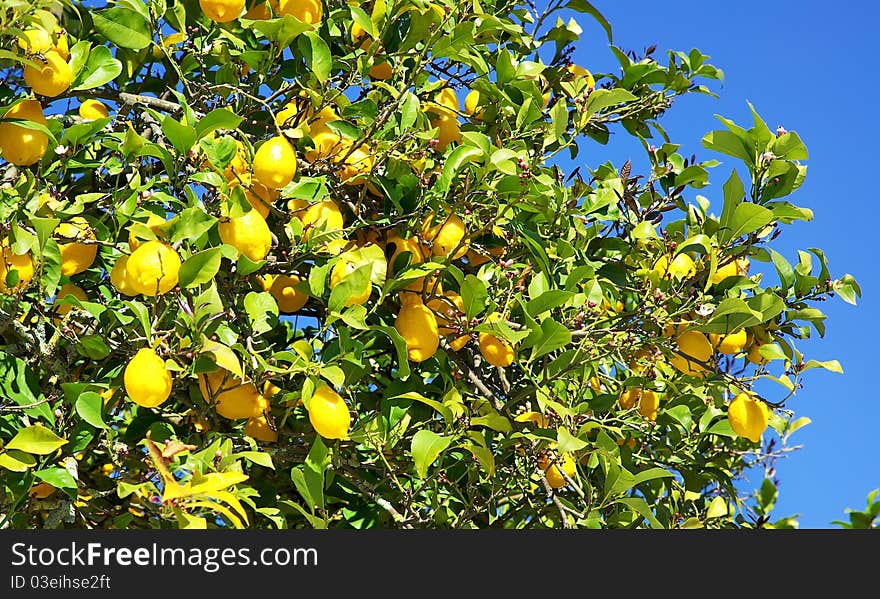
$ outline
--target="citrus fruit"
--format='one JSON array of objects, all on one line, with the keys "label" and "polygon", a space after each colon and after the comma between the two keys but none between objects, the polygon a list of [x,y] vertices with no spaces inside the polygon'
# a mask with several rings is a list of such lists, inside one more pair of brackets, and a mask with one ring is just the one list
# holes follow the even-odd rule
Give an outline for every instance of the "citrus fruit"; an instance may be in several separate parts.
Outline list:
[{"label": "citrus fruit", "polygon": [[268,217],[272,205],[279,196],[278,190],[268,188],[258,181],[252,181],[251,176],[246,173],[241,175],[233,177],[228,183],[230,190],[239,185],[243,186],[245,190],[245,196],[252,208],[258,212],[264,219]]},{"label": "citrus fruit", "polygon": [[22,36],[18,40],[18,46],[29,54],[33,54],[44,53],[53,48],[54,45],[51,33],[41,28],[31,28],[22,32]]},{"label": "citrus fruit", "polygon": [[309,420],[316,432],[326,439],[347,439],[350,423],[350,411],[344,400],[332,389],[328,385],[323,385],[314,390],[308,406]]},{"label": "citrus fruit", "polygon": [[32,61],[38,64],[38,68],[26,66],[23,73],[25,81],[32,89],[37,94],[49,97],[56,97],[68,89],[71,83],[73,76],[70,66],[56,50],[48,50],[39,57],[32,57]]},{"label": "citrus fruit", "polygon": [[87,99],[80,104],[78,111],[80,117],[85,120],[96,120],[107,117],[109,115],[109,111],[108,107],[98,100],[92,99]]},{"label": "citrus fruit", "polygon": [[131,287],[127,277],[127,263],[129,259],[129,255],[121,255],[116,261],[110,273],[110,281],[112,286],[121,293],[127,296],[133,296],[138,293]]},{"label": "citrus fruit", "polygon": [[18,279],[12,289],[19,289],[23,287],[33,278],[34,270],[34,266],[32,258],[29,252],[22,254],[14,254],[9,245],[9,241],[5,239],[0,246],[3,250],[0,253],[0,292],[6,293],[10,290],[6,282],[9,271],[16,271]]},{"label": "citrus fruit", "polygon": [[572,75],[574,80],[578,82],[582,82],[588,90],[593,90],[595,87],[595,80],[590,71],[578,65],[572,64],[565,68]]},{"label": "citrus fruit", "polygon": [[64,304],[58,305],[59,301],[64,299],[68,296],[72,296],[81,301],[87,301],[87,296],[84,290],[78,286],[71,283],[66,283],[58,289],[53,305],[55,306],[54,309],[57,315],[62,316],[66,315],[73,308],[73,304]]},{"label": "citrus fruit", "polygon": [[436,318],[431,310],[425,306],[418,296],[412,296],[411,299],[405,300],[396,317],[394,326],[406,343],[409,361],[421,362],[430,358],[435,354],[439,346],[439,330]]},{"label": "citrus fruit", "polygon": [[[330,283],[331,291],[351,274],[359,268],[366,265],[366,263],[357,259],[353,254],[347,252],[340,255],[331,272]],[[360,305],[364,304],[369,299],[372,289],[369,280],[362,290],[353,292],[345,301],[345,306]]]},{"label": "citrus fruit", "polygon": [[303,225],[303,239],[308,240],[313,230],[320,229],[327,231],[339,230],[343,228],[344,222],[342,214],[337,204],[332,200],[325,200],[311,205],[305,211],[300,218]]},{"label": "citrus fruit", "polygon": [[264,219],[257,210],[250,210],[242,216],[223,220],[218,224],[218,231],[222,241],[236,248],[239,252],[255,262],[264,259],[269,252],[272,244],[272,237],[271,232]]},{"label": "citrus fruit", "polygon": [[[97,255],[98,244],[88,244],[77,241],[72,241],[67,243],[59,243],[58,245],[61,256],[61,270],[62,274],[70,276],[81,273],[91,266]],[[94,232],[86,219],[80,216],[75,216],[70,221],[60,223],[55,230],[57,236],[65,239],[86,240],[95,240]]]},{"label": "citrus fruit", "polygon": [[[557,489],[563,487],[568,483],[562,473],[563,471],[571,478],[575,475],[576,469],[576,465],[574,460],[570,453],[563,453],[555,461],[545,454],[538,458],[538,466],[544,471],[544,475],[552,489]],[[562,465],[562,470],[558,467]]]},{"label": "citrus fruit", "polygon": [[277,441],[278,437],[277,430],[270,423],[266,416],[261,414],[261,415],[254,417],[248,419],[243,432],[256,440],[271,443]]},{"label": "citrus fruit", "polygon": [[245,0],[199,0],[199,4],[202,11],[210,20],[219,23],[224,23],[229,22],[239,17],[242,13],[245,7]]},{"label": "citrus fruit", "polygon": [[238,377],[226,370],[220,368],[219,370],[199,375],[199,390],[207,403],[214,406],[217,413],[221,416],[228,419],[240,419],[258,417],[268,408],[268,403],[259,392],[253,382],[244,382]]},{"label": "citrus fruit", "polygon": [[728,262],[716,270],[712,278],[712,284],[718,284],[729,277],[738,276],[747,276],[750,264],[748,257],[743,257],[732,261]]},{"label": "citrus fruit", "polygon": [[305,23],[314,24],[320,23],[322,19],[322,5],[321,0],[278,0],[276,13],[280,16],[290,15]]},{"label": "citrus fruit", "polygon": [[422,233],[424,240],[430,245],[433,256],[445,256],[455,260],[465,255],[468,250],[468,244],[463,241],[466,235],[465,223],[457,215],[449,214],[439,223],[430,227],[431,217],[424,222]]},{"label": "citrus fruit", "polygon": [[21,126],[7,119],[15,119],[28,121],[46,126],[48,124],[43,112],[41,104],[36,100],[23,100],[5,112],[0,123],[0,154],[6,161],[19,166],[28,166],[37,162],[43,157],[48,146],[48,136],[43,132]]},{"label": "citrus fruit", "polygon": [[235,140],[236,146],[236,152],[228,165],[224,168],[224,174],[230,185],[239,177],[248,175],[250,169],[248,159],[248,152],[247,148],[243,142],[239,140]]},{"label": "citrus fruit", "polygon": [[298,276],[278,275],[272,278],[271,285],[268,290],[272,296],[276,299],[280,312],[285,313],[294,313],[298,311],[307,303],[309,296],[306,292],[300,291],[297,287],[303,280]]},{"label": "citrus fruit", "polygon": [[703,376],[708,370],[701,364],[709,361],[713,352],[711,344],[704,334],[698,331],[686,331],[676,337],[676,342],[679,352],[674,354],[670,362],[677,370],[683,373],[695,376]]},{"label": "citrus fruit", "polygon": [[253,162],[253,173],[254,179],[271,189],[280,189],[287,185],[295,176],[297,166],[296,155],[293,147],[284,137],[275,136],[263,143],[255,152]]},{"label": "citrus fruit", "polygon": [[141,348],[127,364],[124,371],[124,386],[127,393],[134,403],[147,408],[157,407],[169,398],[172,387],[172,378],[170,373],[166,368],[165,362],[150,348]]},{"label": "citrus fruit", "polygon": [[[158,236],[160,227],[166,223],[165,219],[163,217],[149,211],[145,226]],[[128,238],[129,247],[131,251],[136,250],[144,241],[148,241],[150,239],[144,239],[140,237],[134,232],[130,230]]]},{"label": "citrus fruit", "polygon": [[662,279],[674,279],[679,280],[693,276],[696,272],[696,267],[691,257],[686,254],[678,254],[670,263],[669,256],[665,255],[660,257],[653,267],[653,271]]},{"label": "citrus fruit", "polygon": [[709,337],[711,344],[721,353],[727,355],[733,355],[742,351],[748,343],[748,334],[744,328],[738,331],[724,335],[710,334]]},{"label": "citrus fruit", "polygon": [[737,395],[728,407],[728,420],[733,431],[739,436],[747,438],[754,442],[759,442],[763,433],[768,426],[769,412],[766,404],[753,394],[748,392],[742,392]]},{"label": "citrus fruit", "polygon": [[[514,348],[507,342],[490,333],[480,332],[478,338],[479,350],[484,359],[492,365],[499,367],[506,367],[513,363],[515,356]],[[494,312],[485,319],[486,324],[500,321],[502,317],[500,313]]]},{"label": "citrus fruit", "polygon": [[437,147],[438,151],[443,152],[447,149],[448,145],[453,142],[460,143],[462,139],[460,124],[457,118],[454,114],[448,112],[444,112],[430,118],[431,127],[438,129],[436,140],[437,140]]},{"label": "citrus fruit", "polygon": [[473,117],[479,117],[480,113],[477,112],[481,97],[479,91],[475,90],[471,90],[465,97],[465,113]]},{"label": "citrus fruit", "polygon": [[156,239],[144,243],[130,255],[125,266],[126,272],[126,279],[131,289],[138,293],[148,296],[167,293],[177,285],[181,263],[180,255],[169,245]]}]

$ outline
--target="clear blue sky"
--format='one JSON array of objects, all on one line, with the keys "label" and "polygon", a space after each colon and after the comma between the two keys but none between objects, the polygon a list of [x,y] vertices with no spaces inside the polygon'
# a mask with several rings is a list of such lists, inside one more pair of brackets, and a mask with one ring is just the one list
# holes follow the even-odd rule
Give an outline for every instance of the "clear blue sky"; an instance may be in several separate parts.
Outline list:
[{"label": "clear blue sky", "polygon": [[[713,87],[722,96],[685,98],[662,121],[673,142],[682,144],[682,154],[722,160],[724,164],[710,173],[714,185],[701,191],[717,204],[721,187],[735,161],[720,155],[712,156],[699,145],[703,134],[721,126],[713,115],[719,113],[749,127],[748,99],[772,128],[780,124],[799,133],[811,152],[805,185],[789,199],[814,211],[815,220],[786,228],[774,247],[794,262],[797,249],[824,248],[833,277],[852,272],[861,285],[864,297],[857,308],[836,299],[819,306],[828,316],[826,338],[800,342],[799,348],[810,358],[841,360],[844,375],[815,370],[807,373],[805,388],[788,404],[797,414],[810,417],[814,422],[791,437],[791,442],[804,447],[778,463],[780,494],[775,516],[799,514],[801,528],[826,528],[834,519],[844,519],[844,507],[863,508],[867,493],[880,485],[880,402],[876,394],[879,365],[873,356],[880,333],[877,256],[876,157],[880,128],[875,114],[880,88],[874,42],[880,9],[868,0],[849,1],[833,5],[815,0],[740,0],[736,3],[681,0],[676,2],[592,0],[613,25],[615,45],[640,51],[653,43],[661,50],[698,48],[726,73],[724,85]],[[585,31],[573,60],[595,72],[608,72],[617,68],[603,32],[588,16],[572,13]],[[592,144],[577,158],[592,166],[610,159],[619,166],[627,157],[643,165],[639,148],[623,139],[623,133],[607,147]],[[749,482],[761,484],[759,472]]]}]

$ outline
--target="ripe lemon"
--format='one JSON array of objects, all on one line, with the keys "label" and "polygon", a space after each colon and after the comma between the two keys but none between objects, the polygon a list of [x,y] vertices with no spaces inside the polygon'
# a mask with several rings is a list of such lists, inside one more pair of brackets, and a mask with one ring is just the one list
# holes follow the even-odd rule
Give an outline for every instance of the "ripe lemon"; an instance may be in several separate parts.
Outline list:
[{"label": "ripe lemon", "polygon": [[6,283],[8,273],[13,270],[17,272],[18,280],[13,289],[21,289],[33,278],[34,270],[34,266],[33,261],[29,252],[22,254],[14,254],[9,246],[9,241],[5,239],[0,246],[3,250],[0,254],[0,292],[5,293],[10,291]]},{"label": "ripe lemon", "polygon": [[229,184],[230,190],[238,185],[243,185],[245,189],[245,196],[252,208],[258,212],[264,219],[267,218],[274,201],[280,196],[279,191],[275,189],[270,189],[257,181],[252,181],[250,174],[242,174],[229,180]]},{"label": "ripe lemon", "polygon": [[728,263],[718,268],[715,272],[712,278],[712,284],[719,284],[728,277],[739,276],[747,276],[750,264],[748,257],[742,257]]},{"label": "ripe lemon", "polygon": [[70,66],[56,50],[49,50],[42,54],[43,58],[31,57],[40,67],[25,66],[23,74],[26,82],[36,94],[51,97],[56,97],[68,89],[72,81],[73,75]]},{"label": "ripe lemon", "polygon": [[703,376],[707,371],[706,367],[701,364],[709,361],[713,352],[711,344],[703,333],[696,331],[686,331],[675,338],[680,353],[685,355],[674,354],[670,363],[678,370],[683,373],[695,376]]},{"label": "ripe lemon", "polygon": [[311,205],[303,214],[301,218],[303,226],[303,239],[308,240],[311,234],[312,230],[321,228],[325,231],[331,231],[343,229],[344,223],[342,214],[337,204],[332,200],[325,200]]},{"label": "ripe lemon", "polygon": [[477,112],[480,101],[480,93],[476,90],[472,90],[465,96],[465,113],[472,117],[477,118],[479,117],[481,112]]},{"label": "ripe lemon", "polygon": [[300,310],[307,302],[309,298],[308,294],[297,289],[297,285],[303,280],[297,276],[278,275],[274,277],[268,290],[272,296],[276,299],[280,312],[285,313],[294,313]]},{"label": "ripe lemon", "polygon": [[586,69],[578,65],[572,64],[565,68],[573,77],[575,81],[582,81],[585,85],[587,89],[592,90],[595,88],[595,80],[592,74]]},{"label": "ripe lemon", "polygon": [[668,255],[664,255],[653,265],[653,271],[662,279],[674,279],[679,280],[691,277],[696,273],[696,267],[691,257],[686,254],[679,254],[670,263]]},{"label": "ripe lemon", "polygon": [[760,346],[763,344],[756,340],[750,347],[748,350],[746,357],[749,362],[756,365],[762,365],[767,364],[770,360],[764,357],[760,352]]},{"label": "ripe lemon", "polygon": [[449,87],[444,87],[435,95],[435,100],[439,105],[456,112],[460,111],[460,106],[458,98],[454,90]]},{"label": "ripe lemon", "polygon": [[466,235],[465,223],[456,215],[450,214],[439,224],[430,227],[430,216],[423,225],[423,237],[429,245],[434,256],[445,256],[456,259],[465,255],[468,250],[468,244],[463,241]]},{"label": "ripe lemon", "polygon": [[[166,222],[164,218],[154,213],[150,212],[145,223],[148,229],[158,236],[160,227],[166,224]],[[129,247],[131,251],[136,250],[144,241],[148,241],[148,239],[143,239],[134,233],[130,231],[128,238]]]},{"label": "ripe lemon", "polygon": [[323,437],[329,439],[347,439],[350,423],[350,411],[344,400],[332,389],[328,385],[323,385],[314,390],[308,407],[309,419],[315,431]]},{"label": "ripe lemon", "polygon": [[221,369],[216,371],[199,375],[199,390],[207,403],[214,406],[217,413],[221,416],[228,419],[240,419],[258,417],[268,408],[268,402],[259,392],[253,382],[243,382],[240,378],[225,370]]},{"label": "ripe lemon", "polygon": [[297,162],[295,151],[292,145],[284,138],[280,136],[275,136],[263,143],[255,152],[253,162],[253,171],[254,179],[271,189],[280,189],[287,185],[296,174]]},{"label": "ripe lemon", "polygon": [[727,355],[733,355],[742,351],[748,343],[748,336],[745,328],[738,331],[727,335],[709,334],[710,343],[721,353]]},{"label": "ripe lemon", "polygon": [[[71,276],[83,272],[92,265],[96,257],[98,248],[97,244],[88,244],[75,241],[67,243],[59,243],[62,264],[61,269],[63,275]],[[59,223],[55,231],[57,236],[68,239],[87,240],[95,240],[95,234],[88,222],[82,216],[75,216],[68,222]]]},{"label": "ripe lemon", "polygon": [[[575,475],[576,469],[576,465],[574,460],[570,453],[564,453],[553,463],[552,459],[545,454],[538,458],[538,466],[543,470],[548,483],[554,490],[563,487],[568,483],[562,473],[563,470],[571,479]],[[560,464],[562,467],[562,472],[559,468]]]},{"label": "ripe lemon", "polygon": [[[356,259],[352,253],[345,252],[340,255],[331,272],[330,283],[331,290],[333,289],[352,273],[365,264],[365,263]],[[369,298],[372,290],[369,282],[361,292],[354,293],[347,298],[345,302],[344,306],[363,305]]]},{"label": "ripe lemon", "polygon": [[438,129],[437,136],[437,151],[444,152],[451,142],[461,143],[462,139],[460,124],[456,116],[446,112],[431,117],[430,122],[432,127]]},{"label": "ripe lemon", "polygon": [[109,110],[107,106],[101,102],[94,99],[87,99],[80,104],[78,111],[80,117],[85,120],[97,120],[109,116]]},{"label": "ripe lemon", "polygon": [[59,288],[57,292],[56,297],[53,303],[56,314],[60,316],[66,315],[73,308],[73,304],[66,304],[58,305],[59,301],[64,299],[68,296],[72,296],[81,301],[87,301],[87,296],[84,290],[78,286],[71,283],[66,283]]},{"label": "ripe lemon", "polygon": [[3,116],[2,122],[0,122],[0,154],[6,161],[19,166],[28,166],[37,162],[43,157],[48,146],[48,138],[46,134],[36,130],[23,127],[6,119],[15,119],[28,121],[46,126],[48,124],[43,112],[41,104],[36,100],[24,100],[9,109]]},{"label": "ripe lemon", "polygon": [[127,263],[129,259],[129,255],[123,255],[117,259],[110,273],[110,281],[112,286],[121,293],[127,296],[133,296],[137,294],[129,282],[127,276]]},{"label": "ripe lemon", "polygon": [[222,241],[236,248],[239,252],[255,262],[263,259],[268,255],[272,242],[271,232],[264,219],[257,210],[251,210],[240,217],[223,219],[218,225],[218,231]]},{"label": "ripe lemon", "polygon": [[159,406],[169,398],[172,387],[172,378],[170,373],[166,368],[165,362],[151,348],[141,348],[129,362],[126,366],[124,372],[124,386],[127,393],[133,402],[143,407],[151,408]]},{"label": "ripe lemon", "polygon": [[360,181],[372,171],[374,165],[374,161],[372,156],[362,145],[353,150],[346,155],[338,172],[341,180],[346,183],[356,183]]},{"label": "ripe lemon", "polygon": [[403,254],[409,253],[409,265],[421,263],[424,259],[422,246],[416,237],[403,238],[397,232],[393,232],[388,237],[385,246],[387,256],[390,251],[390,255],[388,258],[389,274],[393,274],[393,266],[398,257]]},{"label": "ripe lemon", "polygon": [[435,354],[439,346],[439,327],[433,312],[425,306],[418,296],[414,296],[405,300],[395,320],[394,326],[406,343],[409,360],[416,362],[427,360]]},{"label": "ripe lemon", "polygon": [[224,23],[229,22],[239,17],[242,13],[245,7],[245,0],[199,0],[199,4],[203,13],[211,20],[218,23]]},{"label": "ripe lemon", "polygon": [[23,37],[18,38],[18,46],[29,54],[45,53],[54,47],[52,36],[49,32],[41,28],[31,28],[26,30],[22,33]]},{"label": "ripe lemon", "polygon": [[231,185],[238,177],[242,177],[249,174],[248,152],[244,143],[239,140],[235,140],[236,146],[236,153],[228,165],[224,168],[224,175]]},{"label": "ripe lemon", "polygon": [[[442,336],[447,336],[457,334],[458,330],[449,327],[456,322],[459,330],[464,323],[464,315],[465,311],[464,302],[460,295],[452,290],[444,292],[443,297],[434,296],[426,304],[435,314],[438,324],[438,333]],[[453,351],[458,351],[464,347],[471,338],[466,334],[457,336],[448,343]]]},{"label": "ripe lemon", "polygon": [[161,241],[151,240],[143,244],[130,255],[125,266],[126,272],[126,279],[131,289],[138,293],[148,296],[167,293],[177,285],[181,263],[180,256],[171,246]]},{"label": "ripe lemon", "polygon": [[[515,353],[513,347],[507,342],[490,333],[480,332],[478,336],[478,344],[480,352],[484,359],[492,365],[499,367],[506,367],[511,365],[515,357]],[[488,316],[484,322],[488,323],[496,322],[501,320],[501,315],[496,312]]]},{"label": "ripe lemon", "polygon": [[265,415],[249,418],[244,428],[244,433],[256,440],[271,443],[276,442],[278,438],[278,434],[273,425],[267,420]]},{"label": "ripe lemon", "polygon": [[321,0],[278,0],[276,13],[280,16],[290,15],[305,23],[314,24],[320,23],[322,19],[322,5]]},{"label": "ripe lemon", "polygon": [[747,438],[754,442],[759,442],[763,433],[768,426],[769,418],[769,412],[765,403],[751,393],[743,392],[735,397],[728,407],[728,420],[734,432],[739,436]]},{"label": "ripe lemon", "polygon": [[272,15],[269,9],[269,1],[253,4],[249,10],[245,13],[244,17],[253,20],[264,20],[272,18]]}]

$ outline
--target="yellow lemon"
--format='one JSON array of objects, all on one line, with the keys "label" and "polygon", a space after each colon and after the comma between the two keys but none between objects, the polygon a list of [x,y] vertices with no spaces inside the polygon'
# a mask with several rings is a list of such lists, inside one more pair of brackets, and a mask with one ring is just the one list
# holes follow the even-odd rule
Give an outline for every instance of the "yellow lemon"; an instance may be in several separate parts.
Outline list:
[{"label": "yellow lemon", "polygon": [[[565,486],[568,483],[562,473],[563,471],[571,478],[575,475],[576,469],[576,465],[574,460],[570,453],[563,453],[555,463],[546,454],[539,457],[538,462],[539,467],[543,470],[548,483],[554,490]],[[558,469],[560,464],[563,470]]]},{"label": "yellow lemon", "polygon": [[440,105],[452,111],[456,112],[460,111],[460,106],[458,98],[454,90],[449,87],[445,87],[437,93],[434,100]]},{"label": "yellow lemon", "polygon": [[465,113],[473,117],[481,116],[476,112],[480,102],[480,93],[476,90],[472,90],[465,96]]},{"label": "yellow lemon", "polygon": [[466,234],[465,223],[456,215],[450,214],[443,221],[436,225],[430,227],[430,216],[423,225],[423,237],[429,245],[434,256],[445,256],[455,260],[465,255],[468,250],[468,245],[464,240]]},{"label": "yellow lemon", "polygon": [[[480,332],[478,336],[478,342],[479,350],[484,359],[492,365],[499,367],[506,367],[511,365],[515,357],[515,353],[513,347],[507,342],[490,333]],[[486,318],[485,322],[490,323],[499,321],[503,317],[496,312],[491,314]]]},{"label": "yellow lemon", "polygon": [[[339,257],[331,272],[330,283],[331,290],[341,283],[348,276],[366,263],[357,260],[351,253],[342,253]],[[372,290],[369,282],[361,292],[354,293],[347,298],[345,302],[344,306],[363,305],[369,298]]]},{"label": "yellow lemon", "polygon": [[239,252],[255,262],[262,260],[269,253],[272,242],[271,232],[264,219],[257,210],[251,210],[240,217],[223,219],[218,225],[218,231],[222,241],[236,248]]},{"label": "yellow lemon", "polygon": [[264,20],[272,18],[272,15],[269,9],[269,0],[259,3],[254,3],[249,10],[245,13],[244,17],[253,20]]},{"label": "yellow lemon", "polygon": [[444,152],[451,142],[461,143],[462,139],[460,124],[456,116],[447,112],[444,112],[430,119],[431,126],[438,129],[437,136],[437,151]]},{"label": "yellow lemon", "polygon": [[313,229],[322,229],[325,231],[331,231],[343,229],[344,223],[342,214],[337,204],[332,200],[325,200],[311,205],[301,216],[301,221],[303,225],[303,239],[308,240]]},{"label": "yellow lemon", "polygon": [[316,24],[321,22],[322,18],[322,5],[321,0],[278,0],[276,13],[280,16],[290,15],[308,24]]},{"label": "yellow lemon", "polygon": [[[436,296],[431,298],[426,304],[435,314],[438,324],[438,333],[442,336],[456,335],[458,331],[449,326],[457,323],[459,331],[466,324],[464,316],[465,312],[464,301],[458,293],[450,290],[445,292],[442,297]],[[458,351],[464,347],[470,339],[470,335],[465,334],[457,336],[449,341],[450,348],[454,351]]]},{"label": "yellow lemon", "polygon": [[344,400],[332,389],[326,385],[322,385],[314,391],[308,406],[309,420],[316,432],[326,439],[347,439],[350,425],[350,411]]},{"label": "yellow lemon", "polygon": [[748,257],[743,257],[727,263],[717,269],[712,278],[712,284],[718,284],[727,278],[735,276],[747,276],[750,264]]},{"label": "yellow lemon", "polygon": [[219,23],[225,23],[236,19],[241,15],[245,7],[245,0],[199,0],[199,4],[202,11],[210,20]]},{"label": "yellow lemon", "polygon": [[296,174],[297,162],[295,151],[292,145],[284,138],[280,136],[275,136],[263,143],[255,152],[253,162],[253,175],[256,180],[271,189],[280,189],[287,185]]},{"label": "yellow lemon", "polygon": [[78,286],[71,283],[66,283],[58,289],[53,305],[54,305],[54,311],[60,316],[64,316],[73,308],[73,304],[64,304],[58,305],[59,301],[71,296],[81,301],[87,301],[87,296],[84,290]]},{"label": "yellow lemon", "polygon": [[12,289],[21,289],[33,278],[34,270],[34,266],[33,261],[29,252],[22,254],[14,254],[9,246],[9,241],[5,239],[0,246],[3,250],[0,253],[0,292],[5,293],[11,291],[6,283],[8,273],[11,271],[17,271],[18,280]]},{"label": "yellow lemon", "polygon": [[302,279],[297,276],[278,275],[273,277],[270,288],[268,290],[277,302],[280,312],[285,313],[294,313],[300,310],[307,302],[309,298],[308,294],[296,288],[301,283]]},{"label": "yellow lemon", "polygon": [[6,161],[19,166],[27,166],[35,163],[41,159],[45,153],[48,146],[48,138],[46,134],[36,130],[23,127],[11,121],[11,119],[28,121],[46,126],[48,123],[43,113],[41,104],[36,100],[24,100],[12,107],[4,114],[0,123],[0,154]]},{"label": "yellow lemon", "polygon": [[199,375],[199,388],[203,397],[208,404],[214,406],[217,413],[221,416],[228,419],[240,419],[258,417],[268,408],[268,402],[259,392],[253,382],[243,382],[240,378],[221,368],[220,370]]},{"label": "yellow lemon", "polygon": [[270,189],[257,181],[252,181],[250,174],[244,174],[230,179],[229,184],[230,189],[241,184],[245,189],[245,196],[252,208],[258,212],[264,219],[268,217],[271,207],[280,194],[278,190],[274,189]]},{"label": "yellow lemon", "polygon": [[385,245],[386,249],[386,256],[390,251],[390,255],[388,258],[389,274],[393,274],[393,266],[398,257],[404,254],[409,254],[409,265],[416,264],[423,262],[424,258],[421,244],[416,237],[403,238],[397,232],[393,232],[388,237]]},{"label": "yellow lemon", "polygon": [[743,350],[748,343],[748,336],[745,328],[738,331],[724,335],[710,334],[709,337],[711,344],[721,353],[727,355],[732,355],[737,354]]},{"label": "yellow lemon", "polygon": [[143,407],[151,408],[159,406],[169,398],[172,388],[172,378],[163,360],[151,348],[141,348],[127,364],[124,371],[124,386],[127,393],[133,402]]},{"label": "yellow lemon", "polygon": [[711,344],[703,333],[696,331],[686,331],[675,338],[680,354],[676,353],[670,361],[674,368],[683,373],[695,376],[701,376],[707,372],[706,367],[701,364],[709,361],[713,352]]},{"label": "yellow lemon", "polygon": [[244,433],[258,441],[273,443],[277,441],[278,437],[277,431],[264,414],[259,416],[249,418],[244,428]]},{"label": "yellow lemon", "polygon": [[23,37],[18,38],[18,46],[29,54],[45,53],[54,47],[52,36],[49,32],[41,28],[31,28],[22,32]]},{"label": "yellow lemon", "polygon": [[534,422],[538,428],[546,428],[547,424],[547,419],[539,412],[531,411],[527,411],[514,417],[516,422]]},{"label": "yellow lemon", "polygon": [[578,65],[573,64],[566,67],[566,70],[573,75],[574,80],[581,82],[585,85],[587,89],[592,90],[595,88],[595,80],[592,74],[586,69]]},{"label": "yellow lemon", "polygon": [[691,257],[686,254],[679,254],[670,262],[668,255],[661,256],[659,260],[653,265],[653,271],[662,279],[674,279],[679,280],[693,276],[696,272],[696,267]]},{"label": "yellow lemon", "polygon": [[94,99],[87,99],[80,104],[78,111],[80,117],[85,120],[97,120],[109,116],[109,110],[107,106],[101,102]]},{"label": "yellow lemon", "polygon": [[760,351],[760,346],[763,344],[756,340],[749,348],[746,356],[747,360],[753,364],[758,365],[762,365],[767,364],[770,360],[766,358],[762,355]]},{"label": "yellow lemon", "polygon": [[158,294],[164,294],[173,289],[178,283],[181,260],[177,252],[169,245],[161,241],[151,240],[143,244],[130,255],[125,266],[126,272],[126,279],[131,289],[138,293],[148,296],[154,296]]},{"label": "yellow lemon", "polygon": [[739,436],[747,438],[754,442],[759,442],[763,433],[768,426],[769,418],[769,412],[765,403],[751,393],[743,392],[735,397],[728,407],[728,420],[734,432]]},{"label": "yellow lemon", "polygon": [[38,64],[39,68],[25,66],[23,74],[26,82],[36,94],[51,97],[56,97],[68,89],[71,83],[73,75],[70,66],[57,51],[50,50],[41,55],[44,58],[32,57],[32,61]]},{"label": "yellow lemon", "polygon": [[127,296],[133,296],[137,294],[130,284],[127,277],[127,263],[129,259],[129,255],[123,255],[117,259],[110,273],[110,281],[112,286],[121,293]]},{"label": "yellow lemon", "polygon": [[239,140],[235,140],[236,146],[236,152],[229,164],[224,168],[224,174],[230,185],[239,177],[248,175],[250,169],[248,159],[248,152],[247,148],[243,142]]},{"label": "yellow lemon", "polygon": [[[58,246],[60,251],[62,264],[61,269],[63,275],[71,276],[83,272],[92,265],[97,255],[98,244],[90,244],[74,241],[67,243],[59,243]],[[59,223],[55,231],[57,236],[65,239],[88,240],[95,240],[94,232],[86,219],[80,216],[75,216],[68,222]]]},{"label": "yellow lemon", "polygon": [[421,362],[430,358],[435,354],[439,346],[439,329],[436,317],[430,309],[426,307],[418,296],[414,296],[404,302],[395,320],[394,326],[406,343],[409,361]]},{"label": "yellow lemon", "polygon": [[[165,225],[166,221],[163,217],[149,211],[145,226],[158,236],[160,227]],[[140,238],[134,233],[130,231],[128,238],[129,247],[131,251],[136,250],[143,242],[149,240]]]}]

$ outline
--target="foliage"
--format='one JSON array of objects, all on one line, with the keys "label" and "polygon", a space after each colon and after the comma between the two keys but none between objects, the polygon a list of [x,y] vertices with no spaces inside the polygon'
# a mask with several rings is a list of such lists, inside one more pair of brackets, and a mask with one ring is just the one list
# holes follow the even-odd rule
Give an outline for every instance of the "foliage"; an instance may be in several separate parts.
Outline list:
[{"label": "foliage", "polygon": [[[680,95],[706,93],[723,75],[700,51],[635,54],[610,46],[620,68],[595,74],[569,67],[580,24],[559,17],[564,8],[613,32],[598,10],[584,0],[555,1],[545,10],[504,0],[439,3],[423,0],[326,1],[317,23],[249,4],[247,15],[220,25],[206,18],[195,0],[119,0],[109,7],[80,2],[0,0],[0,114],[30,93],[22,68],[42,57],[18,46],[29,28],[53,31],[55,45],[67,38],[72,82],[55,98],[40,97],[48,123],[10,121],[49,138],[43,158],[29,167],[0,162],[0,210],[8,257],[30,255],[35,274],[8,267],[0,301],[0,509],[3,525],[18,527],[505,527],[759,527],[768,524],[777,489],[770,475],[753,495],[742,487],[749,468],[766,468],[790,449],[787,438],[809,420],[794,417],[788,405],[809,369],[841,370],[838,362],[807,359],[797,343],[826,329],[819,303],[836,294],[853,304],[861,292],[852,276],[832,277],[822,250],[799,251],[794,265],[770,246],[788,224],[812,220],[812,212],[788,201],[806,176],[807,149],[797,133],[770,129],[756,113],[747,127],[719,117],[721,127],[703,137],[700,158],[670,140],[659,122]],[[157,239],[180,254],[179,281],[169,292],[136,293],[110,272],[141,243]],[[123,369],[144,346],[154,348],[174,378],[169,398],[156,407],[137,405],[127,395]],[[277,193],[252,185],[268,170],[293,170],[258,153],[264,140],[281,135],[296,149],[296,174]],[[751,389],[769,408],[769,422],[750,422],[759,442],[737,435],[725,416],[732,397]],[[199,385],[199,375],[221,372],[240,382],[241,400],[258,406],[250,417],[230,419],[217,413],[223,385]],[[80,273],[63,273],[72,239],[55,227],[83,216],[95,237],[75,240],[98,254]],[[584,163],[625,134],[642,142],[646,171],[636,175],[634,164]],[[337,391],[350,411],[351,430],[322,439],[313,422],[337,431],[346,413],[321,390],[321,416],[312,395],[326,385]],[[408,300],[431,308],[410,326],[394,322]],[[243,242],[253,227],[222,228],[244,214],[269,228]],[[88,98],[102,101],[109,116],[82,117],[77,108]],[[717,351],[727,334],[743,337],[729,354]],[[67,282],[82,288],[85,299],[58,292]],[[293,310],[281,304],[308,295],[307,303]],[[152,274],[140,259],[141,289]],[[266,219],[252,217],[262,196]],[[151,280],[172,285],[165,270]]]}]

